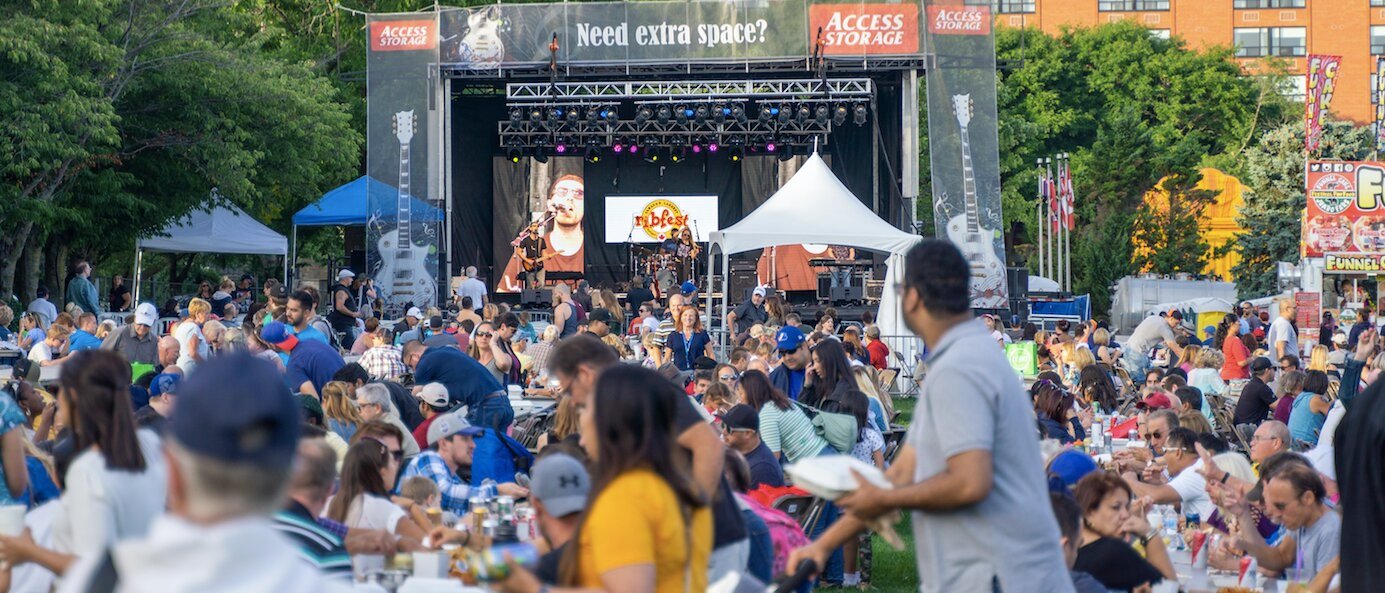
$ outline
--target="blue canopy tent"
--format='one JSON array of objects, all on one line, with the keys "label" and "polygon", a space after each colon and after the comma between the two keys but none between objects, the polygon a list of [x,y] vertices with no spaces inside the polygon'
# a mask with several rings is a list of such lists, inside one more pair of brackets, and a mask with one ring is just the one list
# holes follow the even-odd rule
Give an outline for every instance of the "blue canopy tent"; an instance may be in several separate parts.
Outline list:
[{"label": "blue canopy tent", "polygon": [[[296,275],[297,228],[301,226],[364,226],[371,220],[370,209],[372,204],[397,204],[399,197],[397,187],[377,180],[367,175],[359,177],[324,194],[319,200],[295,213],[292,218],[292,268]],[[444,211],[413,196],[407,196],[411,221],[444,221]],[[378,216],[379,220],[394,221],[398,216],[397,207],[381,210]]]}]

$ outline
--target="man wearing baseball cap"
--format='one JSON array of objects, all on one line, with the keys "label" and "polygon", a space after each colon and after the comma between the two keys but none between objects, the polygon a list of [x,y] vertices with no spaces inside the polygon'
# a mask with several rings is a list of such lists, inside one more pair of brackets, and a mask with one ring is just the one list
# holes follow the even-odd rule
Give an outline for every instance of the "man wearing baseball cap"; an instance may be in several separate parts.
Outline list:
[{"label": "man wearing baseball cap", "polygon": [[402,329],[396,324],[395,345],[402,345],[412,340],[422,342],[424,338],[423,333],[424,328],[420,325],[424,317],[423,312],[417,307],[411,307],[407,310],[403,320],[404,327]]},{"label": "man wearing baseball cap", "polygon": [[1257,357],[1250,362],[1251,379],[1242,389],[1233,414],[1233,424],[1238,427],[1243,424],[1257,426],[1269,416],[1277,399],[1274,390],[1268,385],[1275,377],[1275,364],[1267,357]]},{"label": "man wearing baseball cap", "polygon": [[173,413],[176,392],[183,376],[176,373],[163,373],[154,377],[150,383],[148,404],[138,409],[135,413],[135,419],[138,426],[144,428],[150,428],[163,435],[166,428],[166,420]]},{"label": "man wearing baseball cap", "polygon": [[536,462],[532,470],[532,483],[531,496],[539,529],[549,545],[550,551],[541,556],[535,569],[535,574],[542,583],[557,583],[560,562],[567,545],[575,535],[591,489],[590,476],[581,462],[564,452],[544,456]]},{"label": "man wearing baseball cap", "polygon": [[157,308],[151,303],[142,303],[136,307],[133,323],[128,324],[111,333],[101,344],[101,349],[114,351],[123,355],[128,362],[154,365],[158,363],[157,338],[154,334],[153,327],[157,321]]},{"label": "man wearing baseball cap", "polygon": [[[464,410],[437,416],[428,427],[426,440],[427,448],[414,457],[399,477],[398,483],[402,483],[410,477],[422,476],[432,481],[438,486],[442,509],[461,516],[466,513],[470,492],[470,485],[458,475],[459,470],[472,466],[476,444],[474,439],[484,434],[484,429],[468,423]],[[527,496],[529,492],[513,483],[504,483],[497,486],[498,494],[520,497]]]},{"label": "man wearing baseball cap", "polygon": [[424,385],[417,395],[419,402],[418,406],[425,419],[412,432],[413,437],[417,443],[420,450],[426,449],[429,445],[427,436],[430,427],[433,422],[444,414],[452,407],[447,388],[443,384],[434,382]]},{"label": "man wearing baseball cap", "polygon": [[82,558],[64,576],[61,591],[289,591],[312,592],[350,590],[332,583],[300,558],[294,546],[278,535],[270,517],[281,506],[298,445],[301,421],[298,406],[272,364],[243,353],[213,358],[199,365],[198,373],[180,387],[180,403],[170,419],[165,440],[168,478],[168,512],[154,521],[145,537],[115,542],[106,553]]},{"label": "man wearing baseball cap", "polygon": [[342,341],[342,348],[350,350],[358,334],[357,322],[365,316],[359,311],[358,302],[351,287],[356,275],[349,269],[341,269],[337,278],[338,282],[331,286],[328,298],[331,304],[331,309],[326,318],[333,331],[344,337]]},{"label": "man wearing baseball cap", "polygon": [[806,370],[811,358],[806,342],[806,337],[802,330],[794,326],[786,326],[779,329],[775,336],[776,346],[781,358],[781,364],[770,373],[769,378],[773,386],[794,400],[798,399],[808,381]]},{"label": "man wearing baseball cap", "polygon": [[726,322],[727,327],[735,326],[738,338],[748,333],[751,327],[757,324],[763,324],[768,322],[768,314],[765,307],[766,286],[756,286],[753,290],[751,296],[733,311],[727,313]]},{"label": "man wearing baseball cap", "polygon": [[1127,343],[1129,347],[1124,352],[1122,359],[1132,377],[1144,377],[1152,365],[1148,355],[1156,346],[1163,345],[1171,351],[1175,360],[1182,355],[1183,349],[1177,342],[1176,330],[1183,321],[1183,314],[1176,309],[1156,316],[1151,315],[1142,320],[1132,333]]},{"label": "man wearing baseball cap", "polygon": [[750,480],[749,489],[754,490],[765,484],[776,487],[784,486],[783,472],[779,461],[760,438],[759,430],[760,426],[758,413],[747,404],[737,404],[721,416],[721,423],[723,442],[743,455],[750,469]]},{"label": "man wearing baseball cap", "polygon": [[288,385],[300,393],[319,396],[324,385],[332,380],[333,375],[346,364],[335,348],[317,340],[301,340],[291,332],[289,326],[278,321],[267,324],[261,331],[261,338],[277,350],[288,353],[289,359],[286,368]]}]

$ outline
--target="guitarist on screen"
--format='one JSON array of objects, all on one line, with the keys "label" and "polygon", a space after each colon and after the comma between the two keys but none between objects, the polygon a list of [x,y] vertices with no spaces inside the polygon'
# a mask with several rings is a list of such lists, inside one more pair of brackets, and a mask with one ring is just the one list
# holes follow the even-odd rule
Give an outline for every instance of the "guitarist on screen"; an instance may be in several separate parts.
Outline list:
[{"label": "guitarist on screen", "polygon": [[520,261],[522,272],[522,279],[525,290],[532,290],[542,288],[545,282],[544,261],[547,257],[544,253],[548,246],[547,242],[541,234],[539,221],[532,221],[528,227],[525,236],[515,248],[515,255]]}]

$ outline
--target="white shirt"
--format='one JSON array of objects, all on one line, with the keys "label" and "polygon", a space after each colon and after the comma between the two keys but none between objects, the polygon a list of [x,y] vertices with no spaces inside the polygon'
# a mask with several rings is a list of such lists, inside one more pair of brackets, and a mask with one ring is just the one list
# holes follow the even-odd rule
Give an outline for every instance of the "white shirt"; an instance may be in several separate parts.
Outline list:
[{"label": "white shirt", "polygon": [[[301,559],[298,549],[275,529],[267,517],[240,518],[211,525],[198,525],[166,514],[157,518],[150,527],[147,537],[120,542],[112,548],[112,559],[121,581],[117,593],[251,593],[278,592],[313,593],[348,593],[353,590],[348,585],[330,580]],[[76,593],[88,591],[100,554],[82,557],[66,574],[59,593]]]},{"label": "white shirt", "polygon": [[1206,487],[1205,478],[1198,472],[1204,465],[1200,458],[1195,464],[1187,468],[1171,479],[1169,484],[1179,495],[1182,501],[1182,511],[1185,515],[1190,512],[1196,512],[1202,520],[1206,520],[1211,514],[1215,507],[1206,493]]},{"label": "white shirt", "polygon": [[138,430],[137,435],[146,461],[146,470],[141,473],[110,469],[101,453],[91,450],[80,453],[70,466],[66,479],[66,489],[61,497],[63,512],[54,522],[54,546],[58,551],[83,556],[94,555],[116,541],[144,536],[153,520],[165,510],[166,502],[167,474],[159,438],[152,430]]},{"label": "white shirt", "polygon": [[[52,530],[57,516],[62,513],[60,500],[51,500],[31,510],[26,514],[24,524],[29,530],[36,544],[51,549],[53,545]],[[55,580],[55,574],[33,561],[13,567],[11,578],[10,591],[25,592],[50,591]]]},{"label": "white shirt", "polygon": [[484,306],[484,298],[487,292],[485,284],[481,281],[475,278],[468,278],[460,283],[458,290],[458,296],[459,302],[464,297],[471,297],[474,310],[480,311]]},{"label": "white shirt", "polygon": [[196,363],[192,358],[193,348],[192,343],[194,336],[197,340],[196,352],[203,361],[210,357],[210,349],[206,339],[198,325],[190,320],[181,323],[174,329],[173,336],[180,344],[179,354],[176,364],[183,370],[185,374],[189,374]]},{"label": "white shirt", "polygon": [[37,298],[29,304],[27,311],[36,313],[40,318],[42,329],[47,330],[58,314],[56,306],[51,302],[46,299],[41,298]]},{"label": "white shirt", "polygon": [[45,341],[37,341],[31,348],[27,356],[28,360],[36,362],[44,362],[53,360],[52,350]]},{"label": "white shirt", "polygon": [[1281,316],[1275,318],[1267,332],[1267,343],[1270,354],[1275,358],[1279,357],[1276,345],[1281,341],[1288,342],[1284,347],[1284,353],[1297,356],[1301,354],[1296,334],[1290,322]]},{"label": "white shirt", "polygon": [[[383,530],[395,535],[399,520],[407,516],[402,508],[387,499],[367,494],[359,496],[349,509],[344,524],[348,527],[354,529],[364,529]],[[331,506],[332,500],[330,497],[324,508],[322,516],[326,517],[326,509]]]}]

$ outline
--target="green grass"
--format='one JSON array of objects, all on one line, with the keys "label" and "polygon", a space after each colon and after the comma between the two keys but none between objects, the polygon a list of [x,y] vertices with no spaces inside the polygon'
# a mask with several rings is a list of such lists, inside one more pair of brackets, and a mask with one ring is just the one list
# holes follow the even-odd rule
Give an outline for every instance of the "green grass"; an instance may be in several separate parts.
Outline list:
[{"label": "green grass", "polygon": [[[912,531],[908,513],[904,513],[896,527],[896,531],[905,545],[902,550],[895,550],[877,535],[872,535],[872,572],[869,590],[884,593],[916,593],[919,589]],[[895,423],[907,426],[911,420],[917,399],[913,398],[901,399],[897,397],[894,401],[894,407],[900,413]],[[822,592],[856,593],[858,589],[850,588],[823,587],[816,590]]]}]

